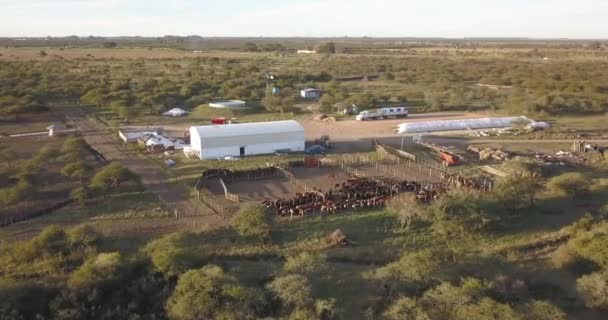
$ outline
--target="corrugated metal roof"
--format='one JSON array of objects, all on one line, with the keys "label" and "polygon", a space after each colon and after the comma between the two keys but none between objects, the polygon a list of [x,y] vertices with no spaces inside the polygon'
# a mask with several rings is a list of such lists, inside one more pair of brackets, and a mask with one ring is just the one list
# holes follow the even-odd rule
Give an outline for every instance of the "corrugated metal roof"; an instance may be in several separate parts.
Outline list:
[{"label": "corrugated metal roof", "polygon": [[297,121],[291,120],[285,121],[260,122],[236,124],[217,125],[199,126],[193,127],[202,138],[227,137],[242,136],[264,134],[278,134],[290,132],[303,132],[304,130],[302,126]]}]

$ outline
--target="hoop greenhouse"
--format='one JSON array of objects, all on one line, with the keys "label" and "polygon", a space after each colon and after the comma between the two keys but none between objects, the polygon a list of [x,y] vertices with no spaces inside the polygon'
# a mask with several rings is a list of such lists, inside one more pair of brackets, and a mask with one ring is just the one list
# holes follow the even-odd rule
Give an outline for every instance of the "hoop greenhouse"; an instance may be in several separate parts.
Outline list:
[{"label": "hoop greenhouse", "polygon": [[403,123],[398,125],[398,133],[410,133],[427,132],[448,131],[478,129],[498,128],[511,127],[517,124],[529,124],[534,122],[523,116],[521,117],[507,117],[485,118],[476,119],[454,120],[441,120],[422,122]]}]

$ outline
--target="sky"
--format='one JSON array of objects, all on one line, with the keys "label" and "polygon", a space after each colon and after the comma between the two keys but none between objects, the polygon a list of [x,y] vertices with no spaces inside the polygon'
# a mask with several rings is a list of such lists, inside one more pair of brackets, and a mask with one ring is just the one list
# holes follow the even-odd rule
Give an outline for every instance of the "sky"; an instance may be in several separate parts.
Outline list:
[{"label": "sky", "polygon": [[307,0],[81,0],[0,0],[0,36],[20,37],[31,36],[66,36],[70,35],[87,36],[129,36],[198,35],[206,37],[216,36],[317,37],[367,36],[372,37],[438,37],[455,38],[478,37],[520,37],[541,38],[608,39],[608,0]]}]

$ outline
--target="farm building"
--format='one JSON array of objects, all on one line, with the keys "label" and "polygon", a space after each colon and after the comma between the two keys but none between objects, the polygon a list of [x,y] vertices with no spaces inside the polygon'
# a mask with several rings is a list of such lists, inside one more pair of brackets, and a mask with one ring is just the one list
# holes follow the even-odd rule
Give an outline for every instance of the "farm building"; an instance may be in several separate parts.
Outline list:
[{"label": "farm building", "polygon": [[300,91],[301,97],[307,99],[315,99],[321,97],[323,91],[319,89],[309,88]]},{"label": "farm building", "polygon": [[294,152],[305,150],[304,128],[297,122],[292,120],[280,121],[236,124],[226,125],[194,126],[190,128],[191,146],[193,151],[197,154],[200,159],[213,159],[222,158],[228,156],[241,156],[265,154],[270,154],[280,150],[288,150]]}]

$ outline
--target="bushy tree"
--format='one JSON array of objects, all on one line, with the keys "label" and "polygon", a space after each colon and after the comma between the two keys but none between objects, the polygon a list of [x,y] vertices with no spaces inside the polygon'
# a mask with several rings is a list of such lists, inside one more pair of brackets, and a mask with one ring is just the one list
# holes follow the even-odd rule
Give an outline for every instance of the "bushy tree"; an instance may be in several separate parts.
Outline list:
[{"label": "bushy tree", "polygon": [[583,276],[577,279],[576,287],[584,302],[587,307],[597,309],[608,310],[608,274],[607,270],[602,272],[597,272]]},{"label": "bushy tree", "polygon": [[194,267],[200,260],[190,249],[186,247],[187,237],[188,237],[185,233],[177,232],[162,237],[162,238],[154,240],[147,244],[143,250],[144,253],[149,256],[156,271],[157,271],[168,277],[176,276]]},{"label": "bushy tree", "polygon": [[556,194],[566,196],[574,199],[575,198],[588,193],[591,184],[591,180],[585,175],[581,173],[575,172],[570,172],[552,178],[548,181],[547,186],[548,189]]},{"label": "bushy tree", "polygon": [[404,194],[390,200],[388,204],[388,211],[396,216],[400,224],[402,230],[409,230],[413,222],[427,220],[429,219],[427,210],[419,203],[414,195],[410,194]]},{"label": "bushy tree", "polygon": [[482,196],[479,192],[473,191],[454,189],[445,194],[432,204],[430,209],[433,217],[433,230],[438,233],[443,234],[459,234],[461,235],[482,230],[491,220],[485,212],[482,206]]},{"label": "bushy tree", "polygon": [[321,272],[327,269],[327,265],[326,256],[322,254],[318,254],[307,252],[301,252],[301,253],[287,257],[286,261],[283,268],[286,273],[291,274],[298,274],[305,275],[317,273]]},{"label": "bushy tree", "polygon": [[463,306],[457,306],[455,312],[453,319],[456,320],[468,320],[472,319],[485,320],[521,320],[520,316],[512,307],[507,304],[500,303],[490,298],[486,297],[475,303],[462,305]]},{"label": "bushy tree", "polygon": [[384,315],[391,320],[431,320],[424,310],[417,304],[416,300],[408,297],[401,297],[392,303]]},{"label": "bushy tree", "polygon": [[527,304],[522,313],[523,317],[522,316],[523,320],[566,320],[566,316],[565,312],[560,309],[552,304],[548,302],[544,301],[539,301],[535,300]]},{"label": "bushy tree", "polygon": [[123,276],[126,268],[124,259],[122,257],[118,252],[114,252],[110,253],[101,253],[85,262],[80,268],[71,274],[68,283],[69,287],[74,288],[84,288],[94,286],[98,286],[101,284],[118,282]]},{"label": "bushy tree", "polygon": [[17,159],[17,155],[14,151],[13,149],[6,145],[0,145],[0,161],[4,163],[6,166],[10,168],[13,161]]},{"label": "bushy tree", "polygon": [[103,192],[112,191],[116,193],[120,193],[120,187],[126,183],[132,183],[139,187],[141,184],[140,177],[117,162],[112,162],[96,173],[91,180],[90,187],[94,190],[99,190]]},{"label": "bushy tree", "polygon": [[264,209],[258,206],[248,206],[250,207],[245,207],[240,210],[232,222],[232,225],[242,237],[257,237],[263,240],[267,239],[269,237],[271,229],[269,216]]},{"label": "bushy tree", "polygon": [[225,273],[220,267],[213,265],[208,265],[200,269],[191,270],[181,275],[173,292],[166,303],[167,314],[170,319],[183,320],[214,319],[256,319],[257,309],[263,307],[264,302],[258,293],[239,284],[235,278]]},{"label": "bushy tree", "polygon": [[493,191],[493,193],[502,206],[510,210],[515,211],[521,209],[529,208],[535,205],[536,198],[537,194],[543,187],[538,178],[531,175],[510,175],[500,179]]},{"label": "bushy tree", "polygon": [[267,285],[268,289],[273,292],[275,298],[282,302],[285,307],[292,308],[300,308],[311,305],[313,301],[311,290],[312,290],[307,278],[301,275],[287,275],[285,276],[275,278],[272,282]]},{"label": "bushy tree", "polygon": [[84,179],[91,168],[85,162],[81,160],[77,160],[77,161],[66,164],[61,170],[61,174],[67,177],[78,179],[82,185],[84,183]]},{"label": "bushy tree", "polygon": [[317,53],[332,54],[336,53],[336,49],[335,44],[334,42],[324,42],[317,46],[316,51]]}]

